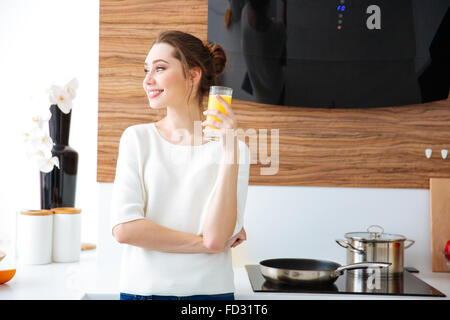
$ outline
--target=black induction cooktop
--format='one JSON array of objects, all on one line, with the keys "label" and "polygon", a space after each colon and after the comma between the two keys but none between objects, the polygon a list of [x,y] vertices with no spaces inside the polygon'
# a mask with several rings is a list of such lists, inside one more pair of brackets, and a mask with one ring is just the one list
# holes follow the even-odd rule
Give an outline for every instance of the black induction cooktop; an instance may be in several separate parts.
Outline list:
[{"label": "black induction cooktop", "polygon": [[350,273],[346,273],[338,278],[334,284],[326,286],[313,286],[281,285],[266,280],[261,273],[258,265],[245,265],[252,288],[254,292],[273,292],[296,293],[340,294],[358,294],[381,295],[414,296],[446,297],[446,295],[426,283],[409,272],[405,270],[402,277],[395,278],[380,278],[376,285],[369,284],[367,280],[363,278],[354,276]]}]

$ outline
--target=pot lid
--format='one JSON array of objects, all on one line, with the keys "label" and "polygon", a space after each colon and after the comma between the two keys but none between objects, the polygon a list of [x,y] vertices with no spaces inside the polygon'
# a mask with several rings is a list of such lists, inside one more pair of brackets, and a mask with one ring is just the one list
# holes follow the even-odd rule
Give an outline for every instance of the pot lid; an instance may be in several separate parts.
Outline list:
[{"label": "pot lid", "polygon": [[401,241],[407,239],[403,235],[395,234],[384,233],[384,229],[380,226],[376,225],[372,225],[367,228],[367,232],[354,232],[346,233],[345,236],[348,239],[356,240],[369,241],[375,242],[379,241],[383,242],[388,241],[388,242],[393,241]]}]

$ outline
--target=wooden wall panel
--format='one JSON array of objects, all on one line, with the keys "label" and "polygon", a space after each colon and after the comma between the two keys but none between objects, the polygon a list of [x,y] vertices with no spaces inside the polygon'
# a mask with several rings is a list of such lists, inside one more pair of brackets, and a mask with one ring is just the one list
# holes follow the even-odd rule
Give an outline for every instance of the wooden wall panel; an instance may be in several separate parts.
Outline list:
[{"label": "wooden wall panel", "polygon": [[[315,186],[418,188],[429,188],[429,178],[450,177],[450,157],[441,160],[440,149],[450,149],[450,100],[420,105],[369,109],[321,109],[263,105],[234,99],[232,106],[243,129],[268,129],[270,138],[270,129],[279,129],[279,169],[276,175],[261,175],[261,168],[270,166],[259,162],[251,166],[250,185],[292,185]],[[138,0],[100,0],[100,43],[98,137],[98,162],[97,181],[102,182],[113,182],[119,138],[124,129],[133,124],[157,121],[164,116],[164,112],[151,110],[142,87],[143,74],[143,63],[153,41],[159,32],[169,29],[177,29],[192,33],[204,40],[207,35],[207,0],[174,1]],[[430,160],[425,157],[425,148],[430,148],[434,151]]]},{"label": "wooden wall panel", "polygon": [[430,200],[431,248],[432,272],[450,272],[450,268],[447,267],[443,254],[444,249],[447,241],[450,241],[450,179],[442,179],[432,178],[430,181]]}]

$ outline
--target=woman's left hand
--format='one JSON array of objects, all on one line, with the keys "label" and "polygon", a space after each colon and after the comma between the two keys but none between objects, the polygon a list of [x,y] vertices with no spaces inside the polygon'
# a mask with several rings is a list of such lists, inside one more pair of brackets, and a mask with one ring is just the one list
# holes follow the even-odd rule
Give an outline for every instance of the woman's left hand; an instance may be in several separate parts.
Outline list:
[{"label": "woman's left hand", "polygon": [[245,230],[243,227],[240,232],[230,239],[227,244],[227,248],[233,248],[237,246],[247,239]]},{"label": "woman's left hand", "polygon": [[226,134],[228,130],[234,137],[234,130],[237,129],[237,120],[235,116],[229,103],[225,100],[219,95],[216,95],[216,97],[225,109],[226,114],[225,114],[219,110],[205,110],[202,114],[213,116],[221,121],[211,120],[206,120],[202,122],[202,126],[213,126],[219,129],[211,129],[205,127],[203,130],[204,134],[208,136],[212,136],[222,138],[222,141],[225,141]]}]

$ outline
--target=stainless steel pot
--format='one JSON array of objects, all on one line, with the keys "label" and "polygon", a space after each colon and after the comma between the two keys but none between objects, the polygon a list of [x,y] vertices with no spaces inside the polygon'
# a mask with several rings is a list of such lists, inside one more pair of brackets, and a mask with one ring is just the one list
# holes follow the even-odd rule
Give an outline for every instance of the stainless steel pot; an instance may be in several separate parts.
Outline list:
[{"label": "stainless steel pot", "polygon": [[[404,250],[412,246],[416,241],[408,239],[401,235],[384,233],[384,229],[380,226],[376,225],[372,225],[367,228],[367,232],[351,232],[345,234],[346,240],[336,239],[336,243],[347,249],[347,264],[351,264],[363,262],[382,262],[391,263],[390,267],[381,270],[381,277],[399,277],[403,275],[404,263]],[[355,276],[367,277],[368,275],[365,270],[348,270]]]}]

